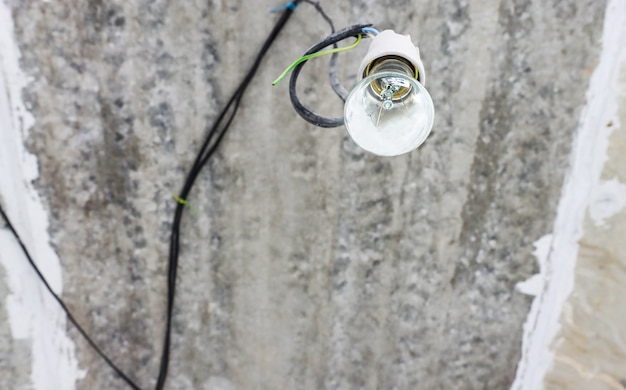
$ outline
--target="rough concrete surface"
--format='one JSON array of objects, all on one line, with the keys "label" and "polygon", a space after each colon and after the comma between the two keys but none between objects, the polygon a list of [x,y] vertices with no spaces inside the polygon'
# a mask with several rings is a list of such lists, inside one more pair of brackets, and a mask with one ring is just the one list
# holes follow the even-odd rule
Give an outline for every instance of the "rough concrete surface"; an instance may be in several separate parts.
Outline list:
[{"label": "rough concrete surface", "polygon": [[[189,200],[197,210],[185,214],[168,389],[505,389],[511,385],[520,356],[522,327],[531,299],[515,291],[515,285],[536,272],[532,243],[551,229],[572,140],[591,73],[598,55],[605,1],[353,1],[322,3],[338,27],[364,22],[410,34],[420,47],[437,113],[433,134],[420,150],[398,158],[378,158],[362,151],[339,129],[320,129],[307,125],[290,108],[286,85],[271,87],[272,80],[303,51],[328,33],[328,28],[311,6],[303,3],[285,28],[249,89],[241,110],[220,150],[203,173]],[[176,194],[206,130],[234,88],[277,16],[266,13],[274,1],[50,1],[10,1],[23,71],[33,79],[22,96],[36,121],[25,143],[39,160],[40,176],[35,184],[49,211],[52,241],[63,267],[63,299],[106,352],[145,389],[155,384],[164,323],[167,246]],[[76,385],[81,389],[111,389],[125,386],[69,325],[80,367],[89,371]],[[324,59],[311,64],[302,80],[304,101],[324,113],[341,113],[341,105],[327,85]],[[28,370],[2,362],[0,376],[3,383],[25,383]],[[339,57],[346,76],[359,64],[358,51]],[[2,356],[23,354],[9,337],[2,337]],[[5,325],[0,325],[0,335],[10,334]]]}]

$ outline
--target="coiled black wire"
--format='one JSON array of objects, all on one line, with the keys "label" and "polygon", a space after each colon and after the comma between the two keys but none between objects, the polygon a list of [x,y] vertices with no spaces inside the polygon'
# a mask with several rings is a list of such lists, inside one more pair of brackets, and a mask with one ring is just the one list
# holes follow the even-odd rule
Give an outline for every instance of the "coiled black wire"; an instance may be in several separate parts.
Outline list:
[{"label": "coiled black wire", "polygon": [[[303,105],[298,98],[296,90],[297,80],[304,65],[307,61],[305,60],[296,66],[292,71],[290,79],[289,90],[291,102],[296,112],[305,120],[310,123],[320,127],[327,128],[337,127],[344,124],[344,117],[330,118],[321,116],[316,114]],[[321,51],[323,49],[351,37],[356,37],[363,34],[363,28],[369,27],[373,24],[358,24],[343,29],[330,35],[322,41],[313,46],[303,54],[303,56]],[[339,96],[344,100],[346,99],[333,87]]]}]

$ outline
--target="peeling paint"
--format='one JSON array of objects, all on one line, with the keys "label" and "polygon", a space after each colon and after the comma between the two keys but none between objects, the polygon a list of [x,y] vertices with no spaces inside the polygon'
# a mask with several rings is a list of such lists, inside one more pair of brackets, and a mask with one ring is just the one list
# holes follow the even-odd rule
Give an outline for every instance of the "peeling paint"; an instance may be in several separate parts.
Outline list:
[{"label": "peeling paint", "polygon": [[626,48],[623,43],[626,39],[626,1],[612,0],[607,5],[603,29],[601,58],[593,73],[587,93],[587,105],[582,114],[571,156],[570,169],[563,188],[545,267],[545,284],[535,299],[525,325],[522,353],[515,380],[511,388],[518,390],[534,390],[543,388],[544,377],[555,361],[552,345],[561,327],[560,320],[564,305],[574,286],[574,272],[584,221],[588,211],[595,222],[600,223],[624,207],[623,185],[616,181],[600,182],[602,168],[607,159],[607,150],[612,127],[606,125],[614,120],[617,108],[620,65],[626,62]]},{"label": "peeling paint", "polygon": [[[553,236],[550,234],[542,237],[534,243],[535,249],[533,253],[537,259],[540,269],[539,273],[532,276],[525,281],[521,282],[516,285],[516,290],[527,295],[536,296],[540,294],[545,284],[547,263]],[[532,305],[531,312],[537,308],[536,305]]]},{"label": "peeling paint", "polygon": [[[62,275],[60,262],[49,242],[47,213],[31,183],[38,175],[37,159],[25,150],[23,141],[34,120],[22,103],[21,92],[28,80],[19,69],[20,54],[14,39],[13,24],[9,7],[5,2],[0,1],[0,99],[0,201],[53,289],[60,294],[62,290]],[[31,371],[32,389],[74,389],[76,380],[83,376],[74,353],[74,345],[67,335],[65,315],[37,278],[12,235],[4,228],[0,233],[0,263],[6,270],[7,282],[12,294],[5,300],[13,338],[31,340],[32,367]]]}]

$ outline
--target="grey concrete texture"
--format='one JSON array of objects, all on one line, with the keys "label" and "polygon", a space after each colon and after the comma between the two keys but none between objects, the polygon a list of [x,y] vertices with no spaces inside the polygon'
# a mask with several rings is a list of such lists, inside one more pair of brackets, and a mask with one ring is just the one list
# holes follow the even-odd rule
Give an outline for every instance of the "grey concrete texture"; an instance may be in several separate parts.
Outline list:
[{"label": "grey concrete texture", "polygon": [[[551,229],[574,132],[598,51],[605,1],[395,1],[353,0],[344,2],[321,1],[338,27],[364,22],[410,34],[419,45],[437,113],[433,134],[420,150],[398,158],[380,158],[363,152],[339,129],[318,129],[303,122],[290,107],[286,85],[271,87],[272,80],[301,53],[328,33],[328,27],[311,5],[303,4],[283,31],[249,89],[238,116],[219,151],[202,174],[189,200],[193,207],[184,218],[168,389],[506,389],[512,383],[520,353],[523,324],[531,299],[515,291],[515,284],[537,272],[532,243]],[[50,212],[52,241],[63,264],[64,300],[105,351],[144,388],[154,387],[163,336],[168,242],[176,195],[204,136],[278,16],[266,13],[275,1],[25,1],[11,2],[23,69],[33,80],[23,96],[36,121],[26,144],[39,160],[40,178],[35,182]],[[301,82],[303,99],[318,112],[340,115],[342,104],[328,88],[325,58],[308,65]],[[77,384],[78,389],[124,389],[124,385],[69,325],[86,377]],[[21,356],[22,368],[0,363],[2,383],[23,383],[29,358],[22,347],[3,337],[3,351]],[[339,57],[346,86],[351,86],[362,49]],[[1,324],[1,335],[11,333]]]}]

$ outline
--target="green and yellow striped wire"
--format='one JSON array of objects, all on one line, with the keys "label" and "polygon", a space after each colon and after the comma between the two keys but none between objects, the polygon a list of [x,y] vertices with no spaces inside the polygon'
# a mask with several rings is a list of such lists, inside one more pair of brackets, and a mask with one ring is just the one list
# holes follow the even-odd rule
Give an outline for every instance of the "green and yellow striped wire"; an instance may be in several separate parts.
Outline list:
[{"label": "green and yellow striped wire", "polygon": [[287,74],[292,71],[295,67],[301,63],[310,59],[330,54],[337,53],[353,49],[361,42],[362,36],[361,34],[358,34],[356,41],[352,44],[348,46],[313,53],[303,56],[298,59],[283,71],[282,74],[271,84],[274,86],[284,79]]}]

